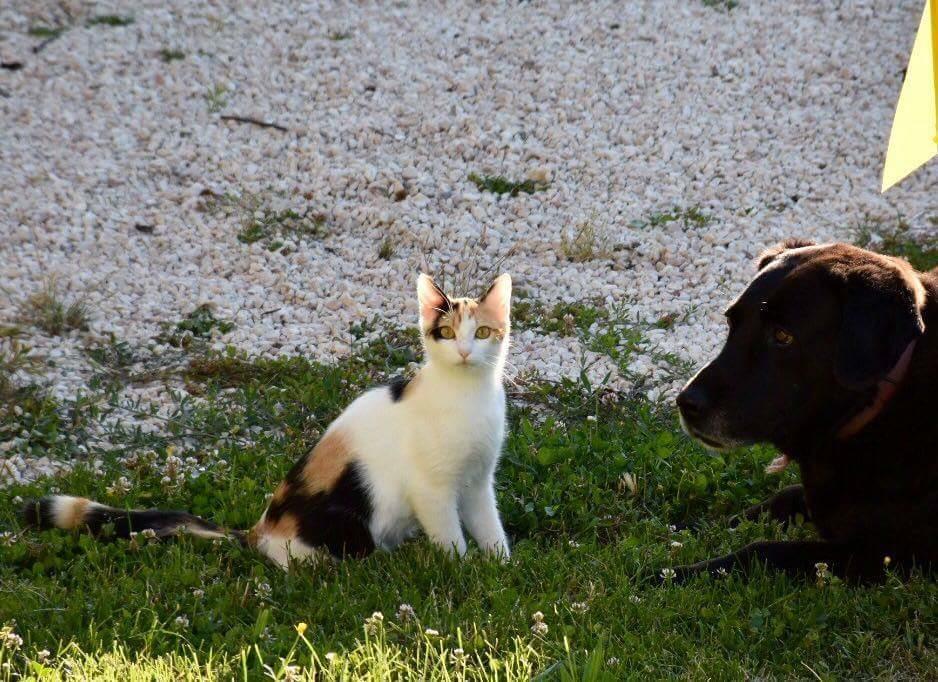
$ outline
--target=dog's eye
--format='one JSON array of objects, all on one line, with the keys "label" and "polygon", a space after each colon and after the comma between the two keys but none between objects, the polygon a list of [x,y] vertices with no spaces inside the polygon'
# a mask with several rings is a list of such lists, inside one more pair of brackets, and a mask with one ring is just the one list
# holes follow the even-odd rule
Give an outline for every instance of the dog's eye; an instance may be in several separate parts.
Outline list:
[{"label": "dog's eye", "polygon": [[455,338],[455,333],[452,327],[448,326],[443,326],[438,328],[438,332],[440,337],[444,339],[450,340]]},{"label": "dog's eye", "polygon": [[776,344],[780,346],[788,346],[792,344],[794,340],[794,336],[784,329],[780,327],[776,327],[773,332],[773,339]]},{"label": "dog's eye", "polygon": [[485,326],[481,326],[476,329],[475,336],[478,339],[486,339],[490,337],[492,331],[490,327]]}]

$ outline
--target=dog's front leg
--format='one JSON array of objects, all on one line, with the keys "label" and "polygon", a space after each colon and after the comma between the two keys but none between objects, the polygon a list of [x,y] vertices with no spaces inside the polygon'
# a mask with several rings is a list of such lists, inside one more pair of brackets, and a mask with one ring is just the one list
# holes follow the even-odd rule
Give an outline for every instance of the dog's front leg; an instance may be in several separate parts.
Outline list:
[{"label": "dog's front leg", "polygon": [[730,524],[733,528],[743,520],[757,521],[763,513],[786,526],[795,521],[797,516],[801,515],[805,521],[810,520],[810,514],[805,498],[803,485],[798,484],[786,487],[767,500],[749,508],[741,514],[730,519]]},{"label": "dog's front leg", "polygon": [[[737,571],[747,573],[758,563],[794,576],[817,575],[820,570],[842,578],[863,581],[880,578],[883,573],[882,560],[844,545],[819,541],[764,541],[751,544],[732,554],[695,564],[673,568],[673,579],[681,583],[694,576],[705,572],[715,576]],[[667,570],[662,575],[671,575]]]}]

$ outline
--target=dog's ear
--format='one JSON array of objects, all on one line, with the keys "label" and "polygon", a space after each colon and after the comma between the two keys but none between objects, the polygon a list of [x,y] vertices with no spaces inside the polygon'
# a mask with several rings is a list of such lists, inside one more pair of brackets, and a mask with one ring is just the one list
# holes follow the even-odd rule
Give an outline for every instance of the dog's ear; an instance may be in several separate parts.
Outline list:
[{"label": "dog's ear", "polygon": [[848,273],[845,278],[841,326],[838,342],[835,376],[842,385],[852,389],[870,388],[888,375],[910,343],[922,335],[925,328],[921,313],[924,296],[919,282],[906,273],[878,268],[862,268]]},{"label": "dog's ear", "polygon": [[757,258],[757,270],[760,271],[777,258],[781,254],[791,249],[809,246],[814,246],[816,242],[795,238],[790,238],[763,251]]}]

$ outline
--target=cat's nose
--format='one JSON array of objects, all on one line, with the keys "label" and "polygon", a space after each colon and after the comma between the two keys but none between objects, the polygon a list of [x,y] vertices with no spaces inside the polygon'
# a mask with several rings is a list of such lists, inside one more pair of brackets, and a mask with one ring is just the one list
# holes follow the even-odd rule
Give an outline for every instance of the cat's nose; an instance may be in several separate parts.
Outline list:
[{"label": "cat's nose", "polygon": [[459,349],[458,351],[460,355],[464,360],[467,359],[471,352],[472,351]]}]

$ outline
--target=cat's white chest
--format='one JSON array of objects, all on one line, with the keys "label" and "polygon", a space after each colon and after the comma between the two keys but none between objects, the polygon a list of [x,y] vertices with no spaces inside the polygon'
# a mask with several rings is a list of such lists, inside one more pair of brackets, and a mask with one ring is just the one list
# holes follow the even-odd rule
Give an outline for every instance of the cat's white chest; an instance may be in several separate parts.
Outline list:
[{"label": "cat's white chest", "polygon": [[487,467],[498,454],[504,434],[504,396],[494,393],[486,396],[475,396],[457,404],[439,404],[427,409],[425,418],[415,422],[413,446],[418,460],[417,464],[440,478],[442,483],[474,476],[475,470]]}]

